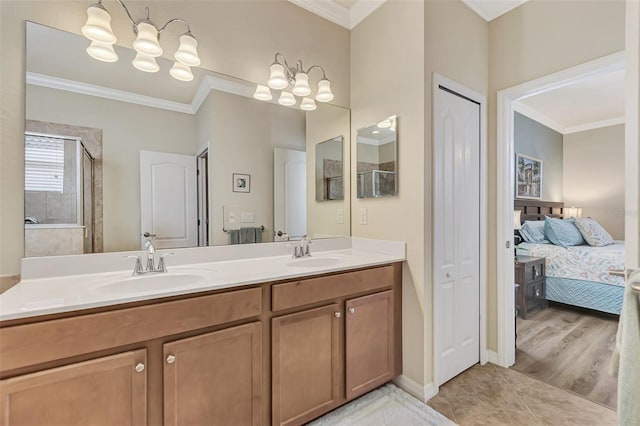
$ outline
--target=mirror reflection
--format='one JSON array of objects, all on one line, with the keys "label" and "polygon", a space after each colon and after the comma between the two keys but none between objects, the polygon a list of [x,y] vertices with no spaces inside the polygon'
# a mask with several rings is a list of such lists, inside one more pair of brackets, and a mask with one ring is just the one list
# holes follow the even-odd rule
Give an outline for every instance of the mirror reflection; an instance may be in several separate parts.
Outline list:
[{"label": "mirror reflection", "polygon": [[343,177],[344,173],[343,152],[343,136],[338,136],[329,140],[320,143],[316,145],[316,163],[315,167],[316,193],[316,201],[340,200],[344,200],[344,181]]},{"label": "mirror reflection", "polygon": [[[254,84],[201,69],[193,69],[194,81],[178,82],[166,73],[172,62],[158,57],[161,72],[153,74],[140,72],[131,66],[133,50],[115,46],[120,60],[114,63],[97,62],[86,54],[87,41],[82,36],[27,22],[27,65],[25,154],[31,149],[27,137],[36,137],[40,151],[30,171],[43,174],[46,188],[27,185],[25,189],[25,256],[33,256],[138,250],[147,238],[152,238],[157,248],[182,247],[272,241],[309,235],[313,238],[350,235],[349,227],[328,226],[320,219],[307,184],[316,178],[312,168],[305,164],[315,164],[314,142],[308,140],[310,119],[314,128],[330,128],[333,133],[348,135],[349,110],[324,103],[315,111],[307,112],[253,99]],[[323,116],[342,124],[339,128],[323,122]],[[287,182],[283,170],[298,170]],[[348,214],[349,206],[340,206]]]},{"label": "mirror reflection", "polygon": [[371,198],[397,195],[397,117],[393,115],[369,126],[357,130],[357,198]]}]

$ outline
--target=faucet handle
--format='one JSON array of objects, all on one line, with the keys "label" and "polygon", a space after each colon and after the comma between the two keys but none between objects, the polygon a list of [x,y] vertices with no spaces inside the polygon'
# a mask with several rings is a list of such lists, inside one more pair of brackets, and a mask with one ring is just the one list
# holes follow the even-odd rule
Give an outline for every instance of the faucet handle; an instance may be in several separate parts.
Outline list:
[{"label": "faucet handle", "polygon": [[140,256],[134,255],[127,255],[122,257],[125,259],[133,258],[136,259],[133,272],[132,275],[138,275],[144,273]]},{"label": "faucet handle", "polygon": [[174,252],[169,252],[171,253],[166,253],[161,255],[159,261],[157,270],[161,272],[167,272],[165,260],[164,258],[167,256],[174,256],[177,254]]}]

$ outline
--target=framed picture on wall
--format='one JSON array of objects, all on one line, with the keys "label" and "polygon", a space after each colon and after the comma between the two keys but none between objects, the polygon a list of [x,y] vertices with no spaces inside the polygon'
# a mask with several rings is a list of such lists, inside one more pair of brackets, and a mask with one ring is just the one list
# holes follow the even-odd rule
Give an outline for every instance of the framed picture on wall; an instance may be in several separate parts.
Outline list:
[{"label": "framed picture on wall", "polygon": [[515,171],[515,176],[516,180],[515,185],[516,191],[515,198],[526,199],[542,199],[542,169],[543,163],[540,159],[522,154],[516,154]]},{"label": "framed picture on wall", "polygon": [[233,173],[233,192],[237,192],[250,193],[250,174],[243,174]]}]

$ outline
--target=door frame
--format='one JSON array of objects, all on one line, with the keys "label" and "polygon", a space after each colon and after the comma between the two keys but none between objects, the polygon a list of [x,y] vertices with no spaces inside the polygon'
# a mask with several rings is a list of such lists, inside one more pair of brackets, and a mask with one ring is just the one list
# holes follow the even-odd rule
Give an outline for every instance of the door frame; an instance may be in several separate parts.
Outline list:
[{"label": "door frame", "polygon": [[[487,194],[488,190],[487,183],[487,102],[485,96],[465,86],[434,72],[432,80],[432,137],[434,153],[436,148],[434,137],[435,133],[435,93],[442,86],[479,104],[480,108],[480,129],[479,133],[480,139],[479,143],[480,165],[479,169],[480,179],[480,212],[479,287],[479,348],[480,363],[484,365],[487,361],[487,258]],[[437,276],[434,266],[436,255],[432,241],[432,295],[433,299],[432,322],[434,331],[432,352],[433,368],[433,382],[436,394],[438,390],[436,379],[438,366],[437,355],[440,344],[435,337],[435,330],[440,326],[436,322],[437,314],[440,304],[437,299],[439,295],[435,284]],[[432,163],[432,188],[435,193],[435,173],[437,156],[433,154]],[[432,227],[437,226],[435,215],[432,216]],[[429,294],[426,290],[424,294]]]},{"label": "door frame", "polygon": [[499,91],[497,95],[497,219],[497,339],[497,353],[493,357],[492,361],[504,367],[511,367],[515,362],[515,331],[514,314],[515,310],[514,289],[514,275],[513,258],[514,254],[513,209],[515,196],[514,175],[515,158],[514,137],[514,115],[516,101],[568,85],[585,78],[600,75],[617,70],[624,69],[624,51],[621,51]]},{"label": "door frame", "polygon": [[208,147],[200,151],[196,157],[197,189],[197,204],[198,226],[197,230],[198,238],[197,245],[200,247],[209,245],[209,159],[209,150]]}]

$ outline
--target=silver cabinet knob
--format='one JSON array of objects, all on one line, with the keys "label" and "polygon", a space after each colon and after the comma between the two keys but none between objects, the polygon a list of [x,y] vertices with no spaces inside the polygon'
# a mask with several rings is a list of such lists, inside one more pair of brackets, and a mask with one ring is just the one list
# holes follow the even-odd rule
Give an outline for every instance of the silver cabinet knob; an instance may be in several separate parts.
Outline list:
[{"label": "silver cabinet knob", "polygon": [[174,363],[176,359],[175,355],[168,355],[166,359],[166,361],[168,364],[172,364]]},{"label": "silver cabinet knob", "polygon": [[134,370],[138,373],[144,372],[145,366],[144,364],[140,362],[135,365]]},{"label": "silver cabinet knob", "polygon": [[350,307],[348,310],[350,314],[354,314],[355,313],[355,309],[354,307]]},{"label": "silver cabinet knob", "polygon": [[341,318],[341,312],[335,312],[334,314],[336,318]]}]

